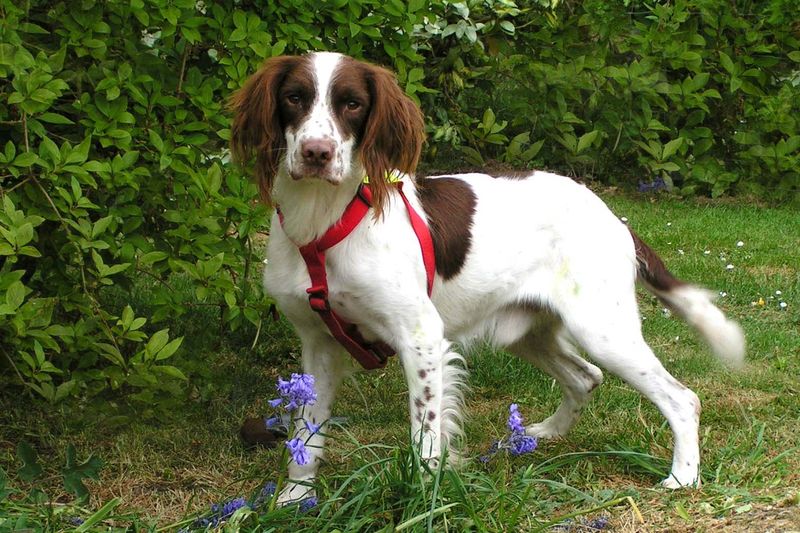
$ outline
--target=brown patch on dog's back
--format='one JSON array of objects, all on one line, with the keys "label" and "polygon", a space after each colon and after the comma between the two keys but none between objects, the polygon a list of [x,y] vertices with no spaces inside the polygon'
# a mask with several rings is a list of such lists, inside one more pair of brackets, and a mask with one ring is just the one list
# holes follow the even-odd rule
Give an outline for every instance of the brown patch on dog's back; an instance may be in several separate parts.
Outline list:
[{"label": "brown patch on dog's back", "polygon": [[470,186],[462,180],[451,177],[442,177],[438,178],[417,178],[418,196],[427,217],[434,246],[436,269],[438,274],[447,280],[457,275],[465,263],[471,244],[471,231],[476,204],[476,197]]}]

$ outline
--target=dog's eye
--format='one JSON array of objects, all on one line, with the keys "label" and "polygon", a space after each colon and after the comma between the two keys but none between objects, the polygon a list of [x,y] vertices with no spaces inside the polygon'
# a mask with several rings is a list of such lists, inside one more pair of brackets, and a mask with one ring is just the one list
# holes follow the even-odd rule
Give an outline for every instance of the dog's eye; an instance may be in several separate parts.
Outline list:
[{"label": "dog's eye", "polygon": [[291,104],[293,105],[297,105],[301,102],[301,98],[299,94],[295,93],[291,93],[286,96],[286,100]]},{"label": "dog's eye", "polygon": [[346,108],[351,111],[357,110],[361,107],[361,103],[359,101],[350,99],[346,103]]}]

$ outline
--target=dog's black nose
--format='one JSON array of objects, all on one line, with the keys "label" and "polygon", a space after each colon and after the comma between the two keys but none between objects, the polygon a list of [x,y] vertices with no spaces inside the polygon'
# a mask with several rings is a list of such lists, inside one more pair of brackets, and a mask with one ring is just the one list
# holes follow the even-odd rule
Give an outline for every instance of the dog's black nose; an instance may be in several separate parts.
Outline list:
[{"label": "dog's black nose", "polygon": [[306,163],[318,166],[324,166],[333,158],[334,142],[329,139],[311,139],[303,142],[301,146],[301,155]]}]

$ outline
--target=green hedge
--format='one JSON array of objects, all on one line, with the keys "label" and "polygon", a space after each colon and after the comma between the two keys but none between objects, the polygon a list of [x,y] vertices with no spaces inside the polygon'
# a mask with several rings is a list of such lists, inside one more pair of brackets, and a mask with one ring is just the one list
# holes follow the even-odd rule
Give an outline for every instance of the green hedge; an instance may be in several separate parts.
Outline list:
[{"label": "green hedge", "polygon": [[[258,3],[143,0],[128,2],[57,2],[0,0],[0,193],[3,197],[0,212],[0,387],[24,384],[49,401],[109,392],[146,406],[163,397],[183,394],[188,365],[169,364],[180,344],[161,323],[167,319],[197,320],[196,313],[215,309],[225,329],[260,326],[269,302],[261,292],[258,274],[269,217],[247,175],[228,162],[229,118],[224,105],[229,96],[269,56],[315,49],[338,49],[358,56],[382,43],[381,52],[374,59],[395,64],[408,88],[422,87],[421,56],[413,49],[410,34],[427,6],[424,2],[368,1]],[[145,310],[126,305],[133,293],[146,294]],[[183,361],[208,355],[186,353]]]},{"label": "green hedge", "polygon": [[660,179],[686,193],[720,194],[734,190],[796,200],[799,180],[798,9],[794,0],[743,2],[688,0],[648,6],[641,2],[540,0],[532,5],[496,0],[464,2],[380,0],[308,2],[158,0],[57,2],[0,0],[0,383],[4,390],[23,385],[50,401],[107,394],[146,406],[186,393],[185,383],[208,352],[186,353],[173,364],[181,342],[164,327],[168,320],[190,320],[201,311],[219,321],[219,329],[259,328],[269,303],[257,280],[268,215],[246,173],[229,163],[227,98],[268,56],[319,49],[337,50],[392,66],[408,92],[421,101],[429,122],[428,165],[455,159],[460,167],[495,160],[507,165],[544,167],[630,185]]},{"label": "green hedge", "polygon": [[[539,6],[520,11],[513,17],[514,35],[490,37],[483,53],[454,56],[438,85],[453,103],[440,113],[435,139],[447,140],[478,166],[488,157],[518,165],[543,166],[563,172],[630,186],[660,181],[686,194],[746,193],[780,201],[800,202],[800,4],[793,0],[747,1],[681,0],[659,3],[588,0],[560,2],[554,12]],[[493,14],[475,12],[473,18],[492,18]]]}]

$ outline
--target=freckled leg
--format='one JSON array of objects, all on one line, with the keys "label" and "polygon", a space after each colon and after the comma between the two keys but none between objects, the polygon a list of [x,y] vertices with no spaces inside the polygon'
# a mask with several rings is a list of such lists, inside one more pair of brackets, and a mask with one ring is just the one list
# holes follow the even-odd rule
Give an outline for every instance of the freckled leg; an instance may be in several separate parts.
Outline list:
[{"label": "freckled leg", "polygon": [[324,434],[329,429],[324,425],[320,432],[310,435],[305,426],[304,420],[316,425],[321,424],[329,419],[336,392],[343,379],[354,372],[355,368],[347,355],[343,353],[341,347],[329,338],[303,340],[302,359],[304,373],[314,375],[317,399],[315,403],[293,412],[294,425],[292,438],[299,438],[303,440],[309,455],[309,463],[300,466],[289,458],[288,481],[278,498],[278,503],[282,505],[315,496],[312,484],[317,472],[320,462],[324,455]]},{"label": "freckled leg", "polygon": [[442,379],[443,367],[441,341],[438,346],[434,343],[418,344],[408,349],[400,351],[400,355],[406,378],[409,394],[408,398],[411,421],[411,433],[414,445],[419,445],[421,456],[427,459],[435,459],[441,456],[441,424],[442,400],[444,388]]},{"label": "freckled leg", "polygon": [[458,354],[450,350],[450,343],[441,338],[441,332],[419,332],[409,343],[405,343],[399,353],[407,381],[409,393],[409,405],[412,433],[415,445],[419,444],[422,457],[428,460],[432,468],[437,467],[443,451],[447,447],[451,463],[457,461],[458,455],[450,446],[451,438],[461,432],[460,423],[463,402],[461,390],[466,372],[462,365],[464,359]]}]

